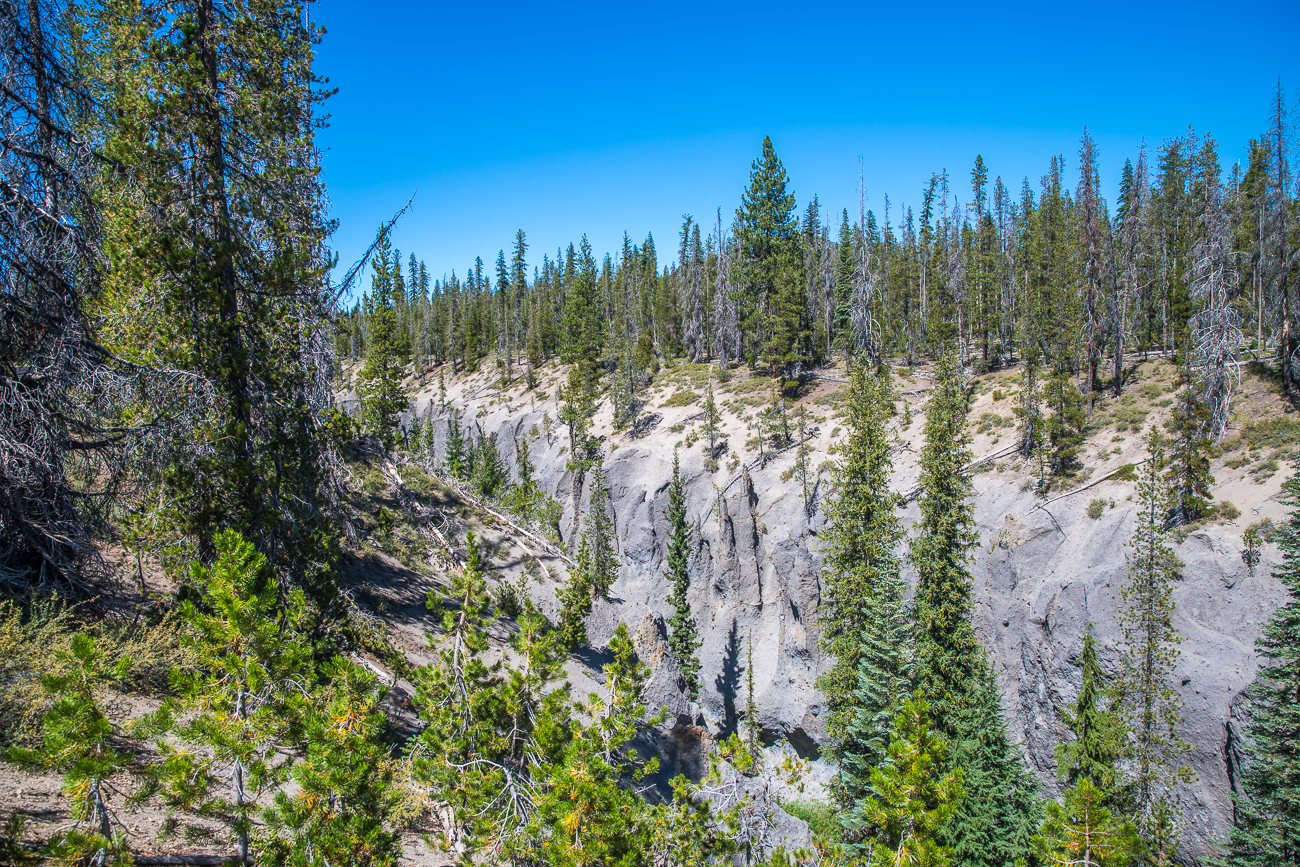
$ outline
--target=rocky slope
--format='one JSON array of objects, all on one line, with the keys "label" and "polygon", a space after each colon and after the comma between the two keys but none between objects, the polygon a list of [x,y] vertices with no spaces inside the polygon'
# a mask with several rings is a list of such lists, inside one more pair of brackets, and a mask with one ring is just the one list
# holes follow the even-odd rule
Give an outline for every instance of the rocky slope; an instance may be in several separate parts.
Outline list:
[{"label": "rocky slope", "polygon": [[[751,646],[755,689],[765,741],[773,755],[793,751],[812,767],[804,797],[816,797],[833,770],[819,755],[823,732],[816,677],[828,664],[818,647],[819,535],[824,526],[831,446],[842,434],[835,412],[845,385],[830,371],[799,397],[816,421],[814,466],[820,467],[809,516],[800,487],[790,476],[793,450],[760,461],[746,431],[770,392],[768,381],[736,370],[729,384],[715,383],[728,445],[717,472],[706,471],[704,445],[694,441],[707,367],[682,365],[658,373],[648,395],[640,436],[612,431],[608,400],[598,410],[595,433],[602,437],[622,567],[608,604],[598,604],[587,625],[593,646],[602,647],[620,621],[639,631],[638,645],[658,669],[650,697],[676,713],[678,722],[659,745],[689,769],[699,736],[723,736],[736,728],[745,699],[744,672]],[[1133,529],[1135,483],[1105,479],[1107,473],[1142,458],[1142,430],[1166,418],[1174,374],[1168,362],[1138,365],[1123,399],[1099,405],[1086,448],[1084,476],[1046,502],[1029,489],[1030,470],[1007,448],[1015,439],[1011,418],[1019,372],[1010,370],[977,378],[972,416],[975,455],[993,455],[974,477],[981,546],[974,552],[975,626],[999,673],[1008,724],[1050,795],[1058,791],[1052,751],[1067,732],[1055,709],[1073,703],[1081,680],[1075,663],[1086,624],[1095,623],[1105,666],[1113,671],[1126,543]],[[1176,546],[1186,568],[1176,594],[1176,625],[1185,639],[1176,674],[1186,720],[1179,732],[1193,747],[1190,761],[1198,779],[1182,791],[1189,854],[1206,855],[1229,830],[1236,741],[1242,720],[1241,692],[1254,676],[1258,627],[1283,599],[1280,585],[1269,576],[1277,546],[1266,543],[1253,570],[1243,557],[1242,533],[1248,525],[1284,517],[1278,495],[1297,426],[1286,416],[1270,438],[1261,436],[1213,461],[1216,500],[1232,502],[1240,515],[1194,526]],[[447,380],[447,404],[491,435],[513,467],[516,440],[526,437],[542,486],[565,506],[560,526],[567,541],[575,525],[565,439],[554,395],[564,372],[553,370],[535,390],[498,389],[484,373]],[[675,446],[680,445],[694,531],[691,602],[700,627],[703,689],[698,707],[687,702],[677,689],[674,663],[662,646],[662,619],[669,615],[665,572],[667,489]],[[896,380],[902,393],[893,485],[905,493],[915,484],[927,379],[921,372]],[[1235,399],[1237,434],[1244,418],[1270,418],[1283,411],[1267,382],[1247,375]],[[436,374],[412,386],[415,415],[434,419],[437,454],[442,454],[448,410],[439,404]],[[532,592],[551,614],[555,609],[553,578],[535,581]],[[916,520],[916,505],[910,503],[904,522]]]}]

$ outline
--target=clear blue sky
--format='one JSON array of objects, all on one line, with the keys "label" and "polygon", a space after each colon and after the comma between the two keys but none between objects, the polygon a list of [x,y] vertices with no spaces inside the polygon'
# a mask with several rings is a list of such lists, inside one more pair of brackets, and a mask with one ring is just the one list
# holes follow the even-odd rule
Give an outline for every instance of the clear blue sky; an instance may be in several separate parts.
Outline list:
[{"label": "clear blue sky", "polygon": [[802,207],[816,193],[826,212],[857,211],[858,156],[862,156],[869,206],[881,215],[885,198],[915,206],[929,174],[947,167],[965,200],[976,153],[1016,192],[1024,175],[1036,186],[1052,154],[1065,153],[1071,186],[1076,182],[1078,137],[1086,124],[1099,146],[1104,187],[1111,202],[1123,160],[1191,127],[1218,138],[1224,168],[1243,156],[1246,140],[1266,128],[1270,98],[1280,76],[1292,107],[1300,93],[1300,2],[1037,4],[993,8],[985,4],[524,4],[319,0],[312,15],[328,29],[316,66],[340,92],[326,103],[332,121],[320,137],[333,216],[341,223],[332,243],[346,266],[361,253],[379,224],[414,193],[416,200],[394,234],[396,246],[425,260],[433,276],[464,271],[478,254],[490,265],[520,227],[528,234],[530,266],[586,232],[598,255],[618,250],[625,230],[638,243],[652,231],[662,263],[673,255],[683,213],[711,226],[718,205],[729,223],[764,134],[771,135]]}]

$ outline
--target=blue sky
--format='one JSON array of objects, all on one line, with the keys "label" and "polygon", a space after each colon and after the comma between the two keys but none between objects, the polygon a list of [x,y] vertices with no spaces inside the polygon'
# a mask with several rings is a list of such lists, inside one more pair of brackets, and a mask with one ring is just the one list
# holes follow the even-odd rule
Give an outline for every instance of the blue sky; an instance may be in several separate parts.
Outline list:
[{"label": "blue sky", "polygon": [[802,207],[816,193],[825,211],[856,210],[859,155],[870,207],[881,215],[885,199],[915,206],[931,172],[949,169],[955,189],[968,199],[969,171],[976,153],[1016,192],[1024,175],[1036,185],[1052,154],[1063,153],[1073,186],[1079,137],[1085,124],[1099,146],[1103,184],[1111,201],[1124,159],[1192,127],[1217,138],[1225,167],[1243,156],[1246,140],[1266,128],[1269,101],[1280,76],[1292,107],[1300,93],[1300,4],[1293,2],[1198,3],[988,4],[556,4],[369,2],[318,0],[312,15],[328,29],[316,67],[340,92],[327,103],[331,126],[320,134],[327,186],[339,228],[332,242],[345,265],[361,254],[379,223],[415,194],[413,205],[395,232],[395,246],[424,260],[435,277],[464,270],[478,254],[490,265],[520,227],[528,235],[530,265],[586,232],[598,254],[619,249],[625,230],[638,243],[652,231],[662,262],[673,255],[683,213],[711,226],[718,205],[729,223],[764,134],[771,135]]}]

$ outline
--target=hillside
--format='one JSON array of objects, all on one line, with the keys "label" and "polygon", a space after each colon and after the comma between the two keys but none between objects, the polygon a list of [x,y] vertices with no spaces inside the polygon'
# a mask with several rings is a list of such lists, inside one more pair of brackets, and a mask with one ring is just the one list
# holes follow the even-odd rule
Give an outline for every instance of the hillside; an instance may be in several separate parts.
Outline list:
[{"label": "hillside", "polygon": [[[819,543],[844,385],[842,372],[824,370],[788,407],[809,412],[815,479],[809,516],[793,470],[794,448],[761,459],[749,435],[755,413],[769,402],[770,380],[735,369],[728,383],[713,383],[722,414],[724,447],[717,472],[708,472],[698,429],[709,366],[681,364],[656,373],[646,395],[638,435],[613,430],[608,400],[598,407],[592,432],[601,439],[622,568],[607,603],[598,602],[586,624],[593,648],[603,647],[619,622],[652,635],[671,611],[664,572],[666,492],[675,448],[680,448],[693,532],[691,605],[701,629],[702,694],[696,707],[674,689],[671,656],[651,695],[678,716],[676,743],[686,736],[716,739],[736,730],[744,700],[743,674],[750,645],[763,738],[770,754],[795,753],[812,766],[802,793],[784,790],[785,798],[816,800],[833,770],[820,755],[822,707],[814,682],[827,663],[818,645]],[[976,512],[981,537],[973,568],[976,577],[974,626],[997,668],[1007,720],[1048,794],[1059,793],[1053,751],[1067,731],[1055,709],[1073,703],[1080,685],[1077,659],[1086,623],[1095,623],[1105,670],[1114,671],[1120,586],[1125,579],[1125,543],[1132,532],[1135,485],[1120,469],[1144,458],[1142,431],[1167,419],[1176,375],[1169,361],[1137,362],[1121,399],[1100,401],[1089,421],[1081,473],[1042,498],[1033,491],[1033,470],[1015,454],[1014,397],[1020,372],[1015,368],[971,378],[974,454],[990,457],[975,468]],[[1283,407],[1272,381],[1247,372],[1233,399],[1233,424],[1212,463],[1216,513],[1180,532],[1176,550],[1185,565],[1176,598],[1176,625],[1185,639],[1177,672],[1195,781],[1182,792],[1191,852],[1204,856],[1229,829],[1242,691],[1255,675],[1258,627],[1283,599],[1280,586],[1268,575],[1278,549],[1267,541],[1253,570],[1243,555],[1242,532],[1283,518],[1278,496],[1300,425]],[[564,507],[558,526],[566,544],[574,540],[573,494],[556,394],[565,370],[549,369],[536,388],[500,387],[485,373],[445,378],[446,406],[440,404],[437,372],[408,383],[416,417],[433,421],[435,460],[443,453],[450,410],[492,436],[513,468],[516,442],[526,438],[540,485]],[[929,383],[926,368],[896,371],[900,396],[893,488],[907,494],[916,482],[922,416]],[[527,591],[552,618],[566,563],[516,534],[513,548],[502,538],[494,560],[508,576],[526,575]],[[916,503],[909,503],[904,522],[916,519]],[[584,679],[576,661],[570,673]]]}]

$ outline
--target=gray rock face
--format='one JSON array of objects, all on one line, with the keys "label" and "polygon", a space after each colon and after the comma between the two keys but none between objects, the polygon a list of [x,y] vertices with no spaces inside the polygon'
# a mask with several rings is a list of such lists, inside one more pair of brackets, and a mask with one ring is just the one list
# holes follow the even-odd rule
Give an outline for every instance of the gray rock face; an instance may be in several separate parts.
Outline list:
[{"label": "gray rock face", "polygon": [[[655,672],[648,693],[670,711],[669,738],[679,742],[672,760],[686,769],[703,731],[720,738],[736,730],[744,707],[749,653],[764,742],[776,750],[788,747],[812,764],[807,797],[817,797],[833,770],[819,755],[824,732],[815,680],[828,664],[818,646],[817,615],[821,589],[818,533],[824,528],[824,502],[808,517],[796,482],[781,480],[794,459],[789,452],[752,471],[706,472],[701,448],[681,450],[681,468],[688,482],[688,515],[694,526],[689,599],[699,625],[702,689],[698,707],[681,697],[679,669],[662,642],[664,621],[671,613],[665,574],[667,486],[671,472],[674,436],[662,432],[678,418],[667,416],[652,435],[636,441],[615,435],[599,415],[597,432],[607,433],[605,467],[623,567],[608,604],[598,603],[587,624],[593,646],[605,645],[620,621],[637,630],[639,651]],[[1075,701],[1081,681],[1076,662],[1087,623],[1095,623],[1104,668],[1115,671],[1121,586],[1126,580],[1125,547],[1133,528],[1135,485],[1110,481],[1041,509],[1016,472],[989,472],[975,477],[976,511],[981,540],[971,565],[975,580],[974,624],[998,673],[1011,737],[1021,743],[1047,794],[1059,794],[1053,750],[1068,733],[1056,710]],[[1267,544],[1254,571],[1241,558],[1244,517],[1238,524],[1217,524],[1193,532],[1176,548],[1186,567],[1177,591],[1175,623],[1185,639],[1175,675],[1186,718],[1178,732],[1194,748],[1189,759],[1198,779],[1181,792],[1188,824],[1185,838],[1190,855],[1202,855],[1227,834],[1231,821],[1231,778],[1241,725],[1239,697],[1258,666],[1254,645],[1261,624],[1283,600],[1282,586],[1269,576],[1279,551]],[[513,467],[515,436],[528,436],[540,483],[566,507],[560,525],[568,536],[574,526],[566,440],[559,428],[548,435],[546,421],[557,417],[557,405],[551,400],[528,407],[477,406],[479,425],[492,434]],[[1276,495],[1284,473],[1264,485],[1233,488],[1233,500],[1250,519],[1284,516]],[[896,460],[894,488],[904,491],[915,482],[920,425],[913,425]],[[1088,499],[1102,497],[1115,502],[1096,520],[1087,516]],[[813,462],[825,460],[830,437],[822,433]],[[743,424],[731,421],[732,445],[743,440]],[[915,503],[903,515],[908,526],[917,518]],[[823,498],[830,478],[823,472],[818,490]],[[438,449],[445,438],[445,425],[437,425]],[[415,403],[423,415],[426,397]]]}]

